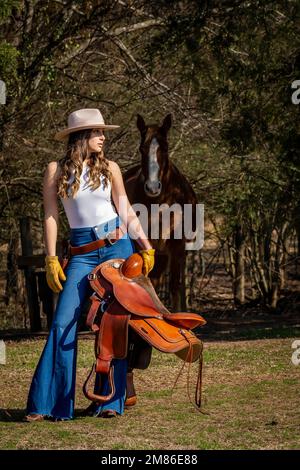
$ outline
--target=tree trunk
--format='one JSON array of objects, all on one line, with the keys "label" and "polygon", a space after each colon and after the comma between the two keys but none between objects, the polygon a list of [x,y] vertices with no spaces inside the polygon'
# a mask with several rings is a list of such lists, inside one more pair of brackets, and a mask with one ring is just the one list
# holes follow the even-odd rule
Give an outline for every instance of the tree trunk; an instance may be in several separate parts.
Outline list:
[{"label": "tree trunk", "polygon": [[274,265],[274,269],[272,279],[272,285],[270,297],[270,306],[272,309],[276,309],[279,296],[280,289],[282,282],[282,278],[284,277],[285,267],[283,262],[284,256],[284,248],[285,236],[288,226],[287,221],[282,227],[279,234],[278,232],[276,249],[275,254]]},{"label": "tree trunk", "polygon": [[234,301],[236,305],[242,305],[245,301],[245,240],[243,232],[241,226],[237,226],[235,231],[234,238],[235,246],[236,250],[235,255],[235,274],[233,282],[234,292]]},{"label": "tree trunk", "polygon": [[18,278],[18,268],[17,264],[18,250],[18,237],[12,236],[8,244],[7,261],[6,285],[5,292],[5,301],[6,305],[9,305],[12,299],[17,304],[19,299]]}]

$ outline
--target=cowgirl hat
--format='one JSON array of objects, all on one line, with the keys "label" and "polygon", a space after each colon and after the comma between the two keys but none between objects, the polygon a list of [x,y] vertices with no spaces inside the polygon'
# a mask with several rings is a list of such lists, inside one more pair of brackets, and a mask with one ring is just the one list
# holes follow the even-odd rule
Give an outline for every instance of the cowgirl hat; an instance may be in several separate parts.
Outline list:
[{"label": "cowgirl hat", "polygon": [[80,130],[97,128],[106,130],[115,129],[121,127],[118,125],[106,125],[104,121],[103,117],[101,113],[98,109],[91,108],[89,109],[82,109],[72,112],[68,117],[68,127],[65,129],[60,131],[55,134],[54,139],[58,141],[65,141],[69,134]]}]

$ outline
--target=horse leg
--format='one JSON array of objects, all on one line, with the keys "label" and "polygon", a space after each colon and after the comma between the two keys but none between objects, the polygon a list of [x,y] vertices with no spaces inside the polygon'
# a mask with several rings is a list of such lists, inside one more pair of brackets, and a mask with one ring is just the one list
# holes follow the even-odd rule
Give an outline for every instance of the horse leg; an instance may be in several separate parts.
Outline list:
[{"label": "horse leg", "polygon": [[185,312],[186,310],[187,305],[186,304],[186,253],[184,250],[184,253],[181,259],[180,267],[181,267],[180,272],[181,280],[180,287],[181,307],[181,311]]},{"label": "horse leg", "polygon": [[130,407],[135,405],[137,401],[137,398],[133,380],[133,370],[132,368],[128,368],[126,378],[126,394],[125,407]]},{"label": "horse leg", "polygon": [[153,270],[149,273],[149,276],[155,290],[159,287],[163,275],[167,268],[168,264],[168,256],[169,255],[160,253],[155,255],[155,262]]},{"label": "horse leg", "polygon": [[172,305],[172,309],[178,312],[185,309],[185,255],[184,244],[183,246],[183,250],[180,246],[181,250],[177,245],[171,250],[170,271],[170,289]]}]

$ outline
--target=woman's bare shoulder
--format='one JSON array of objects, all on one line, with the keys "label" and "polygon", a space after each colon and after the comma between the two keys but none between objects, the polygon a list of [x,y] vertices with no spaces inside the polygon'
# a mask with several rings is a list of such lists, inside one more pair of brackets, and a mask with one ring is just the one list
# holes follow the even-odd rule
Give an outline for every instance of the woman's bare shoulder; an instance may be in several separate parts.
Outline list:
[{"label": "woman's bare shoulder", "polygon": [[109,170],[114,174],[121,171],[119,166],[115,161],[109,160],[108,160],[109,166]]},{"label": "woman's bare shoulder", "polygon": [[48,177],[51,177],[58,178],[60,174],[61,170],[61,168],[58,161],[52,161],[50,162],[49,162],[46,168],[45,173]]}]

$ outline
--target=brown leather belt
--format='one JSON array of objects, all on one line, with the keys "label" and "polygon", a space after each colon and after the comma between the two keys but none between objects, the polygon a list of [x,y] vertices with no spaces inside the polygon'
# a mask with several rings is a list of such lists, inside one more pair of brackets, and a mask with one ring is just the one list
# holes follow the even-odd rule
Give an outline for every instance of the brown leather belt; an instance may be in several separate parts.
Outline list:
[{"label": "brown leather belt", "polygon": [[124,224],[120,225],[122,226],[116,228],[113,232],[108,233],[104,239],[99,239],[94,241],[87,244],[76,247],[70,245],[70,254],[73,255],[83,254],[97,249],[106,246],[110,246],[112,245],[120,239],[126,232],[126,228]]}]

